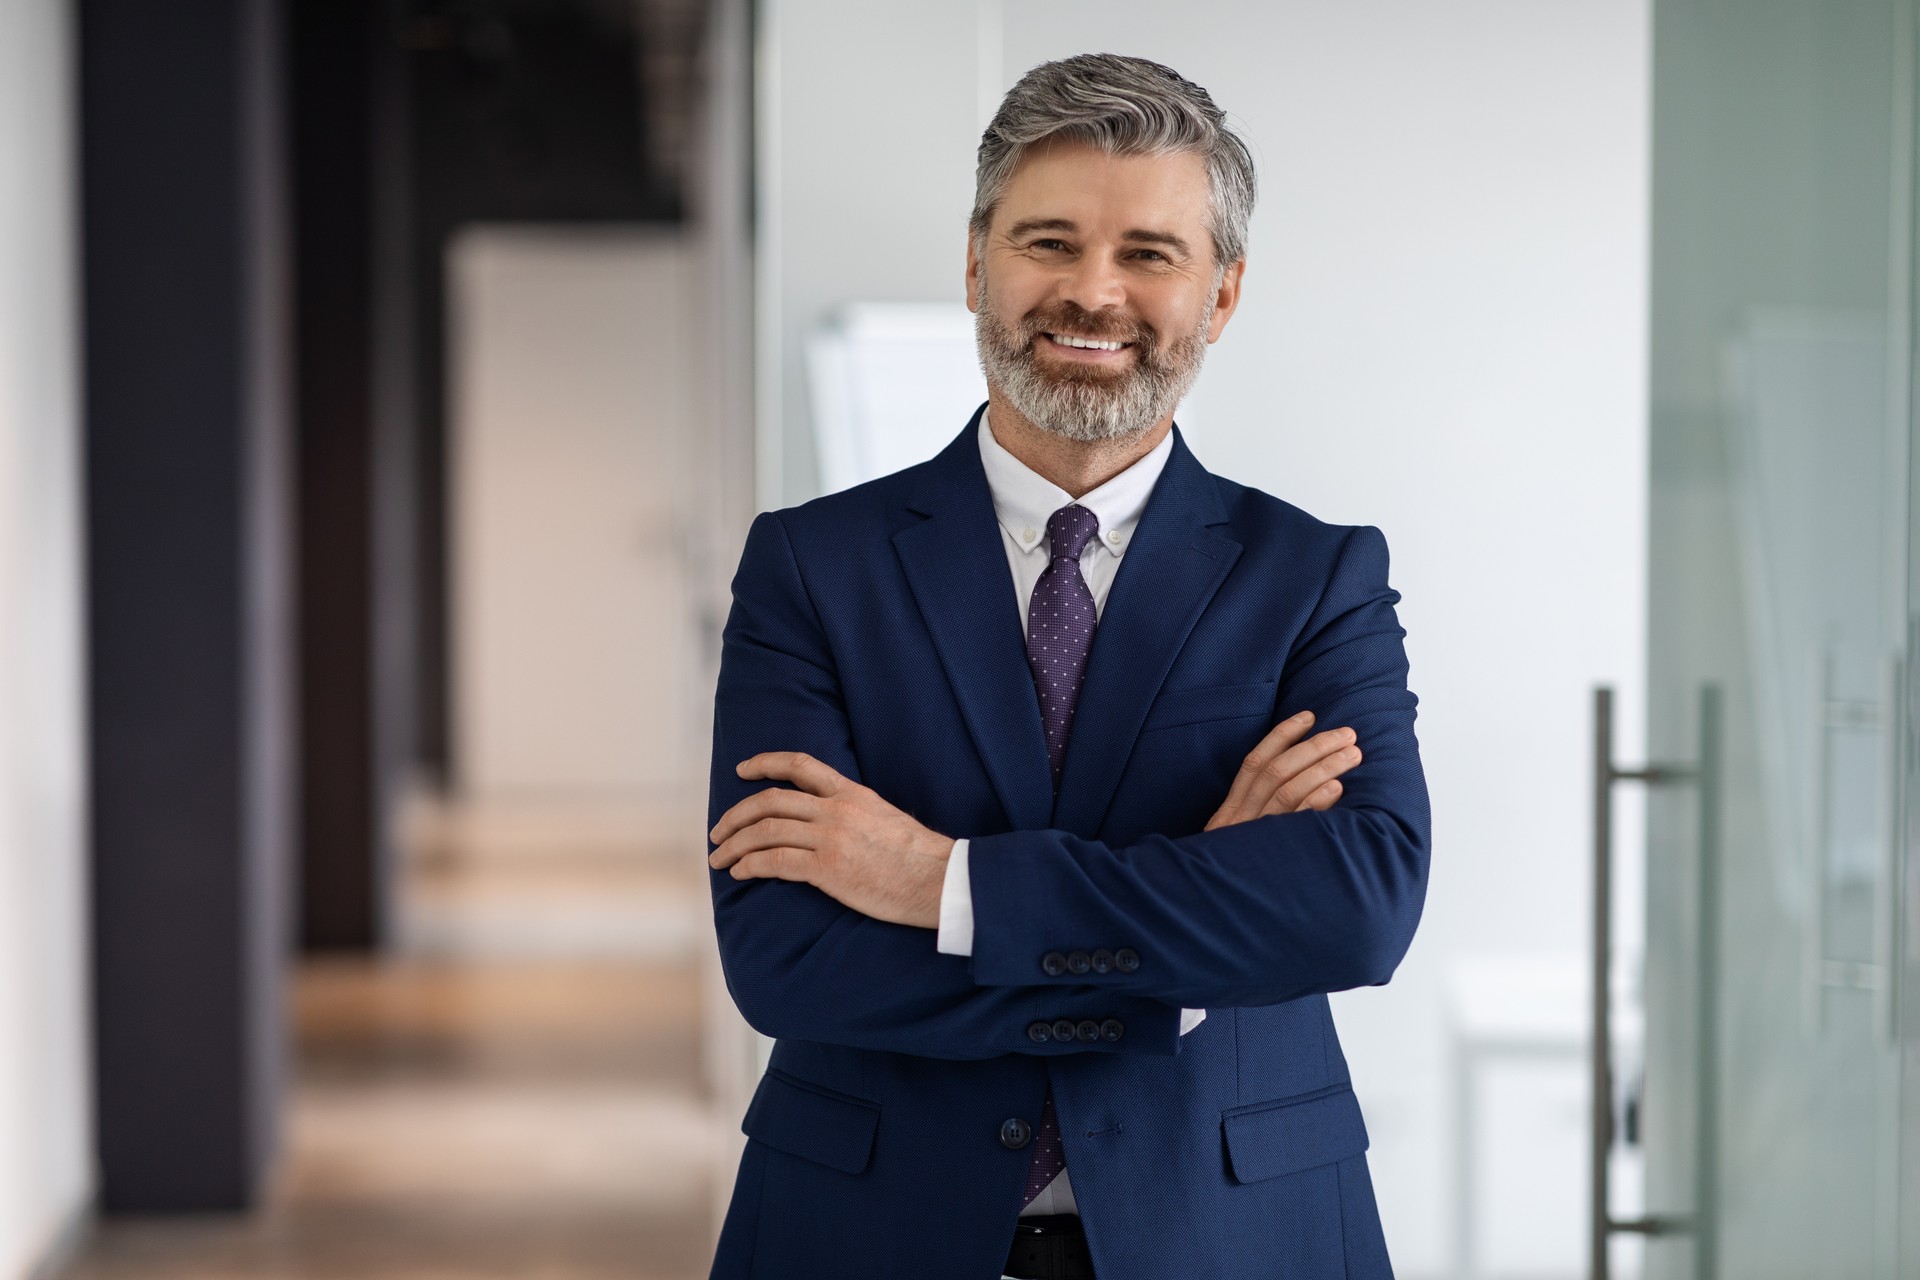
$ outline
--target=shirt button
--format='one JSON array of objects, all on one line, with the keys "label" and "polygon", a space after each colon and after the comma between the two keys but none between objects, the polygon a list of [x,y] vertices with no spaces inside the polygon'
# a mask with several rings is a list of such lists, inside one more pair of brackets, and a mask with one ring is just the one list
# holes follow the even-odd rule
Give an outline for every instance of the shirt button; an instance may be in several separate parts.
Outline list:
[{"label": "shirt button", "polygon": [[1037,537],[1037,533],[1035,529],[1029,527],[1024,529],[1021,536],[1023,541],[1028,542],[1032,542]]},{"label": "shirt button", "polygon": [[1115,954],[1115,965],[1122,973],[1132,973],[1140,967],[1140,958],[1136,952],[1129,948],[1121,948]]},{"label": "shirt button", "polygon": [[999,1139],[1002,1145],[1011,1150],[1017,1150],[1026,1146],[1031,1138],[1031,1127],[1025,1120],[1018,1118],[1010,1118],[1002,1122],[999,1132]]},{"label": "shirt button", "polygon": [[1076,1027],[1076,1038],[1083,1043],[1094,1043],[1100,1039],[1101,1028],[1099,1023],[1090,1019],[1079,1021]]},{"label": "shirt button", "polygon": [[1061,1018],[1052,1023],[1051,1030],[1055,1039],[1064,1042],[1072,1042],[1076,1037],[1076,1024],[1072,1019]]},{"label": "shirt button", "polygon": [[1037,1043],[1046,1043],[1051,1037],[1051,1026],[1045,1021],[1036,1021],[1028,1025],[1026,1032],[1029,1039]]},{"label": "shirt button", "polygon": [[1092,971],[1099,974],[1106,974],[1114,968],[1115,962],[1115,955],[1110,949],[1100,948],[1091,953],[1090,960]]},{"label": "shirt button", "polygon": [[1067,957],[1067,969],[1074,975],[1083,975],[1090,971],[1091,961],[1087,951],[1076,950],[1069,953]]},{"label": "shirt button", "polygon": [[1121,534],[1117,530],[1108,534],[1109,541],[1117,545],[1121,540]]},{"label": "shirt button", "polygon": [[1122,1038],[1125,1030],[1124,1025],[1120,1020],[1110,1018],[1100,1024],[1100,1038],[1109,1043],[1116,1042]]},{"label": "shirt button", "polygon": [[1048,976],[1057,977],[1066,973],[1068,969],[1068,958],[1062,953],[1055,951],[1046,954],[1042,959],[1041,963],[1043,970]]}]

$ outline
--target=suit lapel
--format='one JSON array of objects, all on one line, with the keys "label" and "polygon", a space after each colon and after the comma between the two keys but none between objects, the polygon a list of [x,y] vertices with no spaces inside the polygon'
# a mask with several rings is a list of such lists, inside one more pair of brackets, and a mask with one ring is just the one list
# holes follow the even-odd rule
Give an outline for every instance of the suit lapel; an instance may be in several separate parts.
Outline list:
[{"label": "suit lapel", "polygon": [[[1050,825],[1089,837],[1099,831],[1138,732],[1177,655],[1242,550],[1240,544],[1211,527],[1227,522],[1214,479],[1190,453],[1176,427],[1173,448],[1111,586],[1096,632],[1068,743],[1060,791]],[[1046,770],[1042,740],[1040,766]]]},{"label": "suit lapel", "polygon": [[978,449],[977,412],[967,428],[930,463],[908,506],[926,518],[895,533],[894,546],[979,756],[1014,830],[1046,828],[1054,803],[1046,745],[1007,560]]}]

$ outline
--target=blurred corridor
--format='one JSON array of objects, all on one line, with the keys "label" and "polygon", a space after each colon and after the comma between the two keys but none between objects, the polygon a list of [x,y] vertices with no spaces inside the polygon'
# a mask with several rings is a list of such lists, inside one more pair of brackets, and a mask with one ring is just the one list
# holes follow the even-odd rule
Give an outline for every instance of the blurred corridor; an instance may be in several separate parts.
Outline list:
[{"label": "blurred corridor", "polygon": [[716,1115],[699,1062],[706,881],[680,838],[615,845],[566,832],[519,832],[506,853],[455,824],[422,822],[408,845],[404,940],[391,957],[308,960],[292,986],[299,1071],[290,1093],[286,1155],[263,1208],[246,1218],[116,1220],[104,1225],[62,1280],[428,1280],[457,1277],[523,1280],[688,1280],[705,1274],[716,1189],[731,1172],[718,1166],[733,1120]]},{"label": "blurred corridor", "polygon": [[1335,523],[1376,525],[1390,541],[1436,835],[1426,914],[1391,984],[1332,993],[1395,1272],[1404,1280],[1897,1280],[1920,1277],[1920,422],[1916,405],[1920,0],[1218,0],[1053,6],[961,0],[0,0],[0,1280],[689,1280],[706,1274],[770,1044],[740,1018],[720,974],[702,846],[715,682],[731,581],[751,519],[929,458],[984,396],[962,251],[980,133],[1014,79],[1041,61],[1100,48],[1162,60],[1210,88],[1260,170],[1243,303],[1178,417],[1199,461]]}]

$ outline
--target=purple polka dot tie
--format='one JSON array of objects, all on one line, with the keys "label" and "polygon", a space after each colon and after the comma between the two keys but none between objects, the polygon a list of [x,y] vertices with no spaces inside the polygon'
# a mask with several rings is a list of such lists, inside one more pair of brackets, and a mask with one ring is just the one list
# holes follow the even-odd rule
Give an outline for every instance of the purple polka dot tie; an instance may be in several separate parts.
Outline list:
[{"label": "purple polka dot tie", "polygon": [[1088,542],[1098,534],[1098,520],[1093,512],[1076,504],[1055,511],[1047,521],[1051,560],[1034,587],[1029,606],[1027,644],[1029,663],[1036,685],[1054,785],[1057,791],[1062,773],[1066,745],[1098,618],[1093,597],[1080,569],[1080,557]]},{"label": "purple polka dot tie", "polygon": [[[1093,512],[1076,504],[1054,511],[1047,524],[1051,561],[1037,582],[1029,603],[1027,642],[1029,662],[1038,695],[1054,787],[1058,791],[1067,742],[1097,622],[1095,603],[1080,568],[1081,553],[1098,532],[1098,520]],[[1053,1099],[1049,1090],[1034,1138],[1022,1203],[1023,1210],[1065,1170],[1064,1149]]]}]

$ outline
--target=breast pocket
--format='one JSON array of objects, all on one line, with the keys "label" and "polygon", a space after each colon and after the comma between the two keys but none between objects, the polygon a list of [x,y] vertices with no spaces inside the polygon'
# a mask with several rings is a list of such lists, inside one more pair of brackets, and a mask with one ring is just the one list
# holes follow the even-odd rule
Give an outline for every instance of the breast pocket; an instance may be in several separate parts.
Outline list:
[{"label": "breast pocket", "polygon": [[1269,718],[1273,712],[1277,696],[1277,681],[1205,686],[1163,691],[1155,701],[1142,728],[1143,733],[1207,723]]},{"label": "breast pocket", "polygon": [[1111,814],[1110,837],[1134,832],[1183,833],[1199,831],[1225,797],[1246,756],[1269,730],[1277,698],[1277,682],[1265,681],[1164,690],[1150,708],[1130,756],[1128,782],[1120,791],[1121,802]]}]

